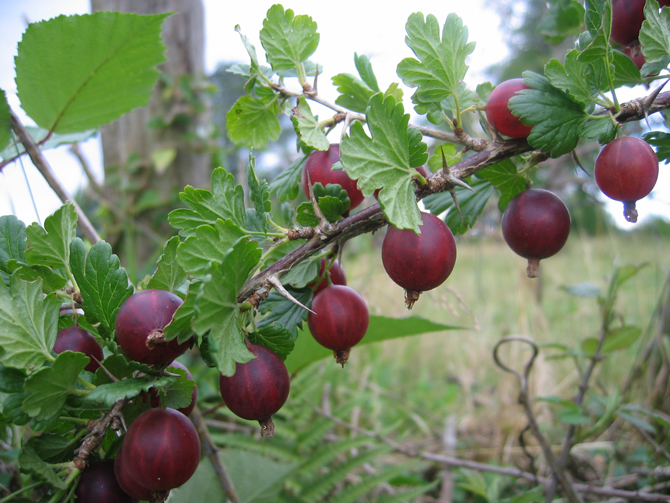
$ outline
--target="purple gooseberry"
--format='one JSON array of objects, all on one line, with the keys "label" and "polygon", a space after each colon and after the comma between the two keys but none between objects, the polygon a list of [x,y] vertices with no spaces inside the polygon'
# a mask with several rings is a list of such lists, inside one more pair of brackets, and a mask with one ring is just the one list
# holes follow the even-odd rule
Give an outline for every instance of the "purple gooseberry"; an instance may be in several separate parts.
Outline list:
[{"label": "purple gooseberry", "polygon": [[505,210],[502,221],[502,230],[504,239],[508,245],[515,253],[528,260],[527,276],[531,278],[537,277],[539,273],[539,260],[555,255],[562,248],[567,240],[570,230],[570,215],[565,205],[560,198],[551,192],[541,189],[529,189],[519,194],[512,199]]},{"label": "purple gooseberry", "polygon": [[274,436],[274,425],[272,417],[284,404],[288,397],[290,385],[289,374],[283,361],[272,351],[264,346],[249,344],[247,349],[257,357],[246,363],[237,363],[235,374],[231,376],[221,375],[219,380],[221,396],[228,407],[232,412],[243,419],[260,421],[262,435],[267,438]]},{"label": "purple gooseberry", "polygon": [[175,312],[182,305],[182,301],[177,295],[165,290],[151,289],[137,292],[129,297],[120,308],[115,323],[116,334],[119,344],[125,353],[133,360],[150,365],[162,365],[170,362],[182,354],[189,348],[190,339],[179,345],[177,338],[169,341],[165,340],[163,329],[170,323]]},{"label": "purple gooseberry", "polygon": [[369,314],[367,306],[360,294],[348,286],[340,285],[332,285],[327,287],[314,298],[311,305],[312,312],[308,313],[308,324],[311,334],[319,344],[333,351],[337,362],[343,366],[347,362],[351,348],[360,342],[366,333],[369,322]]},{"label": "purple gooseberry", "polygon": [[103,350],[93,335],[87,331],[75,326],[58,331],[53,351],[57,354],[67,351],[79,352],[88,356],[90,360],[84,369],[90,372],[95,372],[100,366],[98,362],[101,362],[104,358]]},{"label": "purple gooseberry", "polygon": [[420,293],[438,287],[447,279],[453,270],[455,264],[457,253],[455,241],[452,233],[448,226],[439,218],[429,213],[422,212],[421,217],[422,221],[421,234],[417,234],[411,230],[405,229],[400,230],[390,225],[382,245],[382,260],[384,268],[391,279],[406,291],[406,304],[410,310],[419,297]]}]

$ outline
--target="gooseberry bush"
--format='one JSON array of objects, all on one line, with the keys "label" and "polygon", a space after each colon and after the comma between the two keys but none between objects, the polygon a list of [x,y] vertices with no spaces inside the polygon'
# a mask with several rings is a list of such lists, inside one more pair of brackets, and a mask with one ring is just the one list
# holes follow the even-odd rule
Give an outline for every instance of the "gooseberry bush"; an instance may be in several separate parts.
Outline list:
[{"label": "gooseberry bush", "polygon": [[[569,9],[583,14],[582,33],[563,61],[551,59],[540,74],[531,72],[497,87],[467,82],[467,59],[475,47],[457,13],[443,20],[418,12],[408,16],[405,41],[415,55],[398,62],[397,77],[412,90],[411,103],[428,126],[411,123],[398,81],[381,88],[368,56],[353,56],[358,75],[341,73],[332,78],[339,94],[333,103],[320,96],[319,66],[310,60],[321,40],[314,19],[276,4],[270,8],[262,25],[260,53],[238,27],[250,61],[230,69],[246,79],[245,93],[227,114],[228,137],[238,145],[260,150],[279,137],[281,114],[291,117],[299,147],[297,160],[270,183],[258,176],[252,154],[245,171],[249,205],[245,205],[245,190],[224,168],[213,169],[210,188],[185,187],[180,194],[182,205],[168,216],[176,235],[165,243],[153,273],[134,286],[108,243],[98,237],[80,208],[63,193],[64,205],[40,224],[25,225],[13,216],[0,216],[0,381],[2,424],[28,430],[17,452],[18,469],[40,488],[40,501],[102,501],[100,494],[121,492],[135,499],[165,501],[169,491],[185,483],[198,468],[202,444],[211,446],[206,427],[196,430],[184,412],[202,426],[193,376],[175,359],[190,349],[219,374],[219,390],[224,404],[239,417],[260,422],[264,436],[273,437],[272,416],[291,404],[289,376],[330,353],[344,367],[355,345],[448,328],[417,317],[394,320],[394,333],[385,317],[370,315],[364,297],[347,285],[340,251],[354,237],[388,227],[380,259],[398,288],[398,301],[412,307],[422,292],[440,287],[458,265],[455,237],[470,231],[489,200],[496,200],[503,217],[503,234],[513,251],[530,260],[529,276],[537,276],[537,262],[558,253],[568,238],[571,217],[559,197],[536,186],[543,161],[574,153],[579,144],[595,140],[605,147],[596,164],[596,180],[605,194],[629,205],[650,193],[670,144],[666,132],[649,132],[638,146],[621,149],[623,123],[642,120],[670,106],[670,94],[649,90],[648,95],[622,104],[617,89],[662,80],[670,58],[670,15],[654,0],[646,1],[638,32],[622,37],[612,31],[626,24],[619,16],[617,0],[556,2],[555,17]],[[4,165],[27,153],[46,176],[50,171],[39,150],[88,137],[94,129],[147,102],[159,73],[154,67],[165,60],[159,30],[166,16],[102,12],[90,15],[62,17],[29,25],[18,48],[15,79],[22,108],[38,126],[26,129],[0,94],[0,156]],[[564,477],[565,459],[556,460],[550,449],[546,454],[553,481],[527,474],[548,496],[558,491],[574,502],[590,487],[573,485]],[[612,291],[603,301],[607,329],[611,321]],[[640,69],[623,51],[646,58]],[[615,276],[613,292],[631,271]],[[312,110],[318,103],[328,116],[320,119]],[[531,430],[542,445],[542,434],[531,419]],[[638,182],[643,189],[624,192]],[[105,481],[101,490],[90,479]],[[341,137],[331,131],[342,124]],[[602,344],[592,352],[595,363]]]}]

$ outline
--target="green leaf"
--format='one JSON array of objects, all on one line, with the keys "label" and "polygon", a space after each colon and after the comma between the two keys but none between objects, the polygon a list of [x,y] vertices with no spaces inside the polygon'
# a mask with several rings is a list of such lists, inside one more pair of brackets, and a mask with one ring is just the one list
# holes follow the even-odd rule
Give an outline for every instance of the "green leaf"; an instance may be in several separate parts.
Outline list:
[{"label": "green leaf", "polygon": [[581,104],[585,107],[591,103],[592,99],[591,85],[588,77],[590,72],[590,65],[578,61],[579,52],[576,50],[570,50],[565,57],[565,66],[555,59],[550,60],[544,68],[544,72],[551,85],[566,92],[573,100]]},{"label": "green leaf", "polygon": [[19,393],[23,391],[24,384],[26,377],[25,372],[16,368],[6,367],[0,363],[0,392],[5,393]]},{"label": "green leaf", "polygon": [[195,235],[190,236],[179,245],[177,252],[178,263],[192,276],[200,278],[204,276],[212,262],[221,263],[226,253],[236,241],[246,234],[230,220],[218,220],[214,226],[208,225],[202,225],[196,229]]},{"label": "green leaf", "polygon": [[91,359],[82,353],[66,351],[58,355],[52,367],[43,368],[32,374],[25,383],[25,392],[33,393],[23,401],[22,409],[26,414],[40,421],[47,420],[59,414],[65,404],[67,396],[73,389],[78,376]]},{"label": "green leaf", "polygon": [[[384,93],[384,97],[391,96],[398,102],[402,102],[404,95],[403,90],[399,86],[400,84],[396,82],[392,82]],[[411,128],[410,131],[414,131]]]},{"label": "green leaf", "polygon": [[570,425],[581,425],[590,423],[591,419],[587,416],[580,412],[576,412],[572,410],[568,409],[564,409],[558,412],[558,418],[564,423]]},{"label": "green leaf", "polygon": [[150,390],[154,386],[165,386],[178,379],[170,376],[165,376],[157,380],[148,376],[142,377],[135,377],[100,385],[86,396],[85,400],[89,402],[102,404],[107,407],[111,407],[116,401],[126,398],[130,399]]},{"label": "green leaf", "polygon": [[169,14],[148,15],[126,14],[115,12],[98,12],[89,15],[61,16],[29,25],[18,45],[18,54],[15,60],[18,94],[23,109],[40,127],[60,133],[68,133],[92,129],[114,120],[137,107],[147,105],[159,73],[154,67],[165,61],[164,46],[161,40],[161,25]]},{"label": "green leaf", "polygon": [[56,473],[53,468],[41,459],[30,445],[24,445],[21,450],[18,461],[21,472],[31,474],[44,481],[48,484],[59,490],[66,490],[68,486]]},{"label": "green leaf", "polygon": [[511,200],[518,194],[526,190],[527,186],[527,181],[525,177],[517,171],[517,167],[511,159],[507,159],[478,171],[476,175],[477,178],[487,180],[497,189],[502,193],[498,203],[499,210],[503,213]]},{"label": "green leaf", "polygon": [[104,241],[100,241],[93,245],[87,255],[85,245],[79,238],[75,238],[71,244],[70,265],[74,276],[80,288],[87,320],[94,324],[100,322],[109,335],[114,331],[114,325],[117,313],[123,303],[133,292],[133,288],[130,284],[126,271],[120,267],[118,257],[112,253],[111,246]]},{"label": "green leaf", "polygon": [[642,330],[638,327],[632,326],[622,326],[608,333],[603,344],[602,349],[603,353],[607,353],[627,348],[636,342],[642,334]]},{"label": "green leaf", "polygon": [[173,292],[178,290],[187,280],[187,274],[177,261],[177,250],[180,243],[179,237],[175,236],[166,242],[163,248],[163,252],[157,263],[157,269],[151,278],[147,285],[147,289],[158,289],[167,290]]},{"label": "green leaf", "polygon": [[611,47],[609,43],[611,33],[612,11],[612,3],[602,0],[587,1],[585,17],[586,26],[589,31],[590,38],[582,40],[580,37],[580,45],[585,46],[585,48],[580,55],[579,59],[584,62],[604,61],[608,65],[611,61]]},{"label": "green leaf", "polygon": [[165,334],[167,341],[177,337],[179,344],[183,344],[193,336],[194,330],[192,326],[192,322],[196,312],[195,308],[197,295],[200,285],[200,281],[194,281],[189,286],[189,291],[183,303],[176,311],[171,322],[164,329]]},{"label": "green leaf", "polygon": [[[413,316],[406,318],[391,318],[371,315],[367,333],[358,345],[374,343],[397,338],[436,332],[461,329],[459,327],[450,326],[433,322],[417,316]],[[319,345],[306,330],[299,332],[293,352],[287,357],[286,364],[288,370],[291,374],[303,368],[312,362],[333,355],[331,351]],[[352,353],[352,358],[355,358],[355,349]]]},{"label": "green leaf", "polygon": [[241,185],[236,185],[234,176],[222,168],[218,168],[213,171],[211,178],[211,190],[195,189],[190,186],[186,186],[180,195],[180,199],[190,208],[181,208],[173,211],[167,216],[171,226],[180,230],[180,235],[187,237],[196,234],[196,230],[203,224],[215,225],[219,219],[224,221],[230,220],[241,229],[245,228],[247,221],[247,217],[244,205],[244,191]]},{"label": "green leaf", "polygon": [[578,35],[581,29],[582,23],[585,13],[584,7],[576,0],[563,1],[553,2],[550,8],[543,16],[538,27],[538,32],[552,44],[557,44],[564,40],[566,37]]},{"label": "green leaf", "polygon": [[27,247],[25,235],[25,224],[19,220],[13,215],[0,216],[0,273],[7,284],[8,282],[8,277],[11,273],[7,265],[7,261],[14,260],[21,262],[25,262],[25,257],[24,253]]},{"label": "green leaf", "polygon": [[642,52],[645,57],[645,63],[641,70],[641,75],[646,75],[655,74],[666,68],[670,62],[670,11],[665,8],[659,12],[659,6],[657,0],[648,0],[644,7],[645,18],[639,36],[639,40],[642,46]]},{"label": "green leaf", "polygon": [[514,115],[518,116],[524,124],[533,125],[528,141],[533,147],[547,153],[556,158],[575,149],[579,138],[579,132],[582,126],[586,121],[586,115],[581,106],[569,98],[565,92],[552,86],[546,77],[528,71],[523,74],[525,84],[532,89],[520,90],[509,102],[509,106]]},{"label": "green leaf", "polygon": [[229,140],[238,145],[259,149],[264,147],[271,141],[277,141],[281,132],[281,127],[277,115],[281,112],[278,100],[276,96],[264,100],[250,96],[241,96],[233,106],[226,116]]},{"label": "green leaf", "polygon": [[443,160],[442,156],[444,153],[444,159],[446,160],[447,166],[451,166],[462,160],[463,154],[460,150],[457,150],[455,144],[445,143],[435,148],[434,154],[428,161],[428,167],[431,172],[436,172],[443,168]]},{"label": "green leaf", "polygon": [[[350,204],[350,199],[347,192],[338,184],[327,184],[325,189],[321,183],[315,183],[312,188],[320,209],[326,219],[330,222],[335,222],[341,219],[344,212],[348,211]],[[303,226],[318,226],[319,220],[314,211],[312,203],[308,201],[300,205],[297,209],[296,221]]]},{"label": "green leaf", "polygon": [[370,60],[366,55],[359,55],[355,52],[354,57],[355,66],[358,72],[364,83],[375,93],[380,91]]},{"label": "green leaf", "polygon": [[77,214],[73,204],[68,202],[62,206],[45,220],[43,229],[38,223],[34,223],[26,228],[26,239],[29,247],[25,252],[27,262],[32,265],[38,264],[69,269],[70,243],[76,236]]},{"label": "green leaf", "polygon": [[270,184],[270,190],[271,194],[275,194],[280,201],[293,200],[299,195],[299,186],[302,176],[304,163],[306,162],[308,156],[304,156],[297,159],[294,163],[279,174]]},{"label": "green leaf", "polygon": [[[219,453],[222,462],[226,467],[237,493],[240,503],[275,503],[279,501],[279,493],[286,478],[294,470],[298,463],[290,463],[273,461],[270,457],[238,449],[227,449]],[[225,501],[226,497],[210,462],[203,460],[193,476],[187,483],[180,487],[171,491],[170,501],[174,503],[191,503],[195,501]],[[260,473],[263,477],[249,477],[249,473]]]},{"label": "green leaf", "polygon": [[195,385],[195,381],[187,378],[187,372],[182,368],[170,366],[165,371],[174,374],[178,374],[182,377],[173,380],[167,384],[160,387],[154,384],[153,388],[158,392],[158,394],[163,396],[164,403],[166,407],[176,409],[185,408],[190,405],[193,397],[193,392]]},{"label": "green leaf", "polygon": [[293,336],[289,330],[280,325],[271,326],[267,325],[257,331],[249,333],[248,336],[251,342],[269,348],[283,360],[291,353],[295,345]]},{"label": "green leaf", "polygon": [[296,132],[302,142],[308,146],[317,150],[325,151],[329,149],[330,144],[323,130],[318,121],[318,116],[314,116],[306,99],[298,99],[298,104],[293,110],[293,114],[291,118]]},{"label": "green leaf", "polygon": [[340,94],[335,100],[336,104],[355,112],[365,113],[370,98],[375,92],[366,83],[354,75],[347,73],[342,73],[332,77],[333,84],[337,89]]},{"label": "green leaf", "polygon": [[315,280],[318,274],[320,257],[314,256],[304,260],[294,267],[286,274],[281,277],[281,281],[285,285],[291,284],[295,289],[302,289],[309,283]]},{"label": "green leaf", "polygon": [[263,229],[267,232],[267,214],[271,212],[270,192],[267,181],[264,179],[259,180],[255,170],[255,159],[250,153],[249,161],[246,173],[247,184],[249,188],[250,198],[255,208],[257,217],[263,222]]},{"label": "green leaf", "polygon": [[379,194],[379,201],[383,211],[389,222],[399,229],[411,229],[418,234],[421,220],[416,200],[412,178],[414,174],[410,160],[415,164],[420,160],[427,161],[427,155],[416,154],[426,150],[425,144],[410,141],[407,128],[410,115],[405,114],[402,103],[397,104],[392,96],[385,97],[380,93],[376,93],[370,100],[366,115],[372,138],[367,136],[360,122],[352,123],[349,135],[344,136],[340,150],[342,165],[349,176],[357,181],[359,187],[365,196],[370,196],[378,189],[382,189]]},{"label": "green leaf", "polygon": [[633,87],[645,83],[646,79],[641,76],[649,74],[647,73],[642,74],[635,64],[629,56],[619,51],[613,51],[614,71],[614,87],[617,88],[623,86]]},{"label": "green leaf", "polygon": [[7,100],[5,91],[0,88],[0,151],[2,151],[9,143],[12,137],[11,118],[11,112]]},{"label": "green leaf", "polygon": [[[267,299],[260,304],[260,312],[267,315],[257,323],[259,329],[275,325],[279,325],[287,329],[292,334],[293,340],[297,335],[298,329],[302,328],[303,322],[307,320],[308,311],[298,306],[286,299],[277,292],[273,290]],[[309,306],[313,295],[311,288],[298,289],[287,287],[286,290],[297,300],[304,305]],[[312,279],[317,275],[315,274]]]},{"label": "green leaf", "polygon": [[657,433],[656,429],[649,423],[645,420],[631,414],[626,413],[621,411],[617,411],[616,415],[629,422],[640,429],[649,433],[653,434]]},{"label": "green leaf", "polygon": [[7,261],[7,267],[10,274],[17,270],[22,280],[30,282],[40,279],[43,281],[43,292],[50,293],[59,290],[65,287],[68,280],[56,271],[62,271],[62,269],[55,270],[48,266],[36,265],[31,267],[27,264],[18,262],[14,260]]},{"label": "green leaf", "polygon": [[274,71],[289,70],[297,67],[308,59],[315,51],[318,46],[320,36],[316,31],[318,26],[309,15],[300,15],[294,16],[294,12],[290,9],[285,10],[280,4],[275,4],[268,11],[263,23],[263,27],[260,32],[261,43],[266,52],[266,56]]},{"label": "green leaf", "polygon": [[43,282],[37,281],[28,283],[21,280],[16,273],[10,277],[10,285],[9,289],[0,283],[0,342],[0,346],[4,351],[0,352],[0,361],[3,365],[20,369],[26,369],[32,366],[39,367],[47,360],[52,360],[51,350],[54,345],[57,333],[58,313],[60,302],[53,294],[43,295],[41,286]]},{"label": "green leaf", "polygon": [[[659,162],[668,162],[670,159],[670,133],[659,132],[657,131],[653,131],[646,134],[643,137],[646,142],[655,147]],[[0,251],[2,248],[2,237],[0,234]],[[0,268],[3,260],[0,257]]]},{"label": "green leaf", "polygon": [[451,194],[447,192],[433,194],[423,199],[423,203],[428,211],[435,215],[439,215],[446,211],[448,211],[445,221],[455,235],[464,233],[473,226],[495,189],[491,183],[487,180],[481,180],[475,179],[468,184],[476,191],[474,192],[462,187],[455,187],[456,196],[461,211],[459,212],[455,205]]},{"label": "green leaf", "polygon": [[619,128],[615,122],[609,117],[597,120],[592,120],[584,124],[583,125],[579,135],[586,138],[597,138],[601,145],[608,143],[616,138]]},{"label": "green leaf", "polygon": [[448,16],[444,24],[441,40],[438,20],[432,15],[428,15],[425,21],[422,13],[418,12],[410,15],[406,24],[406,42],[418,59],[406,58],[398,64],[397,73],[408,87],[417,87],[414,96],[419,103],[440,103],[448,96],[457,97],[461,83],[468,69],[465,60],[474,51],[475,43],[467,43],[468,31],[459,17],[453,13]]},{"label": "green leaf", "polygon": [[36,454],[43,460],[49,463],[58,463],[71,461],[73,451],[80,445],[77,439],[59,434],[47,433],[43,433],[38,436],[31,436],[26,445],[33,449]]},{"label": "green leaf", "polygon": [[262,251],[254,241],[241,239],[226,253],[221,264],[213,263],[203,281],[197,299],[196,309],[197,315],[193,326],[198,335],[203,336],[209,332],[208,338],[210,355],[214,358],[220,373],[229,376],[235,374],[236,362],[245,363],[253,359],[253,354],[248,351],[244,343],[244,336],[237,322],[239,307],[237,303],[237,294],[259,263]]}]

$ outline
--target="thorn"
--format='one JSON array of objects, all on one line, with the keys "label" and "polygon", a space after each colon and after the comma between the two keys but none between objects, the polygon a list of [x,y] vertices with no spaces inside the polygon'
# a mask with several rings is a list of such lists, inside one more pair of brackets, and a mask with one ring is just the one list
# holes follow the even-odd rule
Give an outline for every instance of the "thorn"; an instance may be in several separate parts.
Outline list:
[{"label": "thorn", "polygon": [[310,312],[311,313],[316,315],[316,313],[302,304],[293,297],[284,287],[280,281],[276,276],[269,276],[268,281],[282,296],[296,305]]},{"label": "thorn", "polygon": [[93,356],[91,356],[99,365],[110,379],[114,382],[118,382],[120,380],[114,376],[111,372],[107,370],[105,366]]},{"label": "thorn", "polygon": [[[448,183],[452,185],[452,190],[454,186],[460,186],[473,192],[477,192],[466,183],[459,179],[454,176],[451,172],[447,164],[446,158],[443,150],[441,150],[442,160],[442,165],[443,177]],[[455,198],[454,194],[451,195]]]},{"label": "thorn", "polygon": [[651,129],[651,127],[648,122],[648,113],[647,113],[662,90],[665,86],[670,80],[670,79],[665,81],[651,94],[642,101],[642,106],[646,123],[648,128]]},{"label": "thorn", "polygon": [[450,189],[448,189],[451,195],[455,205],[457,209],[462,221],[464,222],[464,220],[459,203],[456,195],[455,190],[452,186]]},{"label": "thorn", "polygon": [[578,157],[578,156],[575,150],[571,151],[571,156],[577,167],[581,169],[585,174],[590,176],[588,172],[586,171]]}]

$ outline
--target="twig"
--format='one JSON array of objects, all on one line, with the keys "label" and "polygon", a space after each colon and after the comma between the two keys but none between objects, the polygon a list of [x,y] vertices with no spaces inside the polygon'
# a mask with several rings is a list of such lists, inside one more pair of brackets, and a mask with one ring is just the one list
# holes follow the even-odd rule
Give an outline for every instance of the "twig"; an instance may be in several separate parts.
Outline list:
[{"label": "twig", "polygon": [[91,431],[83,440],[80,447],[76,451],[76,456],[74,460],[75,467],[82,471],[85,467],[90,453],[96,450],[101,444],[109,427],[116,428],[119,424],[122,412],[129,400],[130,399],[123,399],[116,402],[109,411],[100,418],[92,422]]},{"label": "twig", "polygon": [[86,215],[76,202],[67,192],[67,191],[56,176],[48,162],[16,114],[12,110],[11,115],[12,127],[27,151],[33,163],[37,168],[54,191],[63,202],[71,202],[74,206],[77,212],[78,218],[78,224],[85,237],[93,244],[97,243],[101,239]]},{"label": "twig", "polygon": [[240,501],[233,484],[218,454],[218,449],[214,443],[204,420],[202,414],[197,405],[196,405],[190,415],[190,417],[197,430],[204,447],[205,454],[210,460],[219,480],[221,486],[227,496],[228,500],[232,503],[239,503]]},{"label": "twig", "polygon": [[[456,419],[454,415],[451,415],[446,419],[443,433],[442,444],[444,451],[447,456],[452,457],[457,445],[457,434]],[[453,473],[447,465],[442,473],[442,485],[439,503],[452,503],[454,486]]]},{"label": "twig", "polygon": [[[533,410],[530,401],[528,390],[528,376],[539,350],[536,344],[529,338],[517,336],[511,336],[501,339],[494,348],[493,355],[495,363],[502,369],[515,375],[520,383],[520,392],[519,401],[523,405],[529,424],[531,431],[538,441],[555,478],[559,481],[568,500],[573,503],[582,503],[582,500],[575,490],[573,485],[568,479],[563,468],[552,451],[551,446],[540,430]],[[523,375],[506,365],[499,359],[498,352],[499,348],[504,344],[513,341],[518,341],[527,343],[532,347],[533,353],[531,357],[526,363]]]}]

